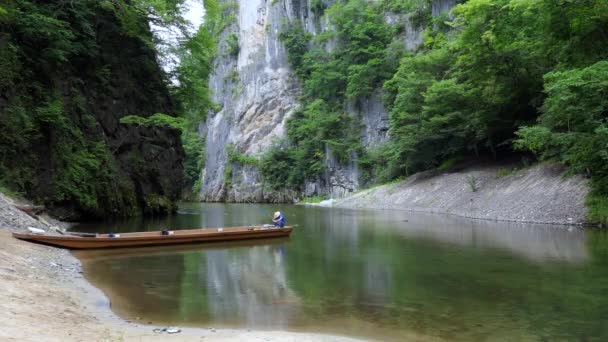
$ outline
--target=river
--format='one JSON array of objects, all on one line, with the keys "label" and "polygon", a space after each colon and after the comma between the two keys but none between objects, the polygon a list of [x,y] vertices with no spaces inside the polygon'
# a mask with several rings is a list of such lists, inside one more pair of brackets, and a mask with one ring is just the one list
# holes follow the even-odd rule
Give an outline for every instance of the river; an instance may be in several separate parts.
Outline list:
[{"label": "river", "polygon": [[608,236],[607,232],[564,227],[471,220],[456,217],[395,211],[357,210],[280,205],[182,203],[178,214],[160,219],[141,219],[80,225],[74,230],[115,232],[236,226],[270,222],[266,212],[281,210],[286,214],[288,225],[298,225],[289,239],[74,252],[83,263],[86,278],[106,293],[112,304],[112,310],[125,319],[162,325],[168,325],[318,332],[386,340],[421,339],[472,340],[608,340]]}]

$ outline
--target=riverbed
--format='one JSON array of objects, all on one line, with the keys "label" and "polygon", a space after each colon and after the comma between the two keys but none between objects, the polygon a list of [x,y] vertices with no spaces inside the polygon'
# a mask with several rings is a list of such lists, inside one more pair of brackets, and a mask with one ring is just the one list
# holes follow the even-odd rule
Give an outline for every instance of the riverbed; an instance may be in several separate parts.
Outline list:
[{"label": "riverbed", "polygon": [[606,232],[563,226],[539,225],[473,220],[450,216],[394,211],[363,210],[294,206],[182,203],[178,214],[166,218],[98,223],[76,226],[74,230],[123,232],[145,230],[238,226],[269,222],[268,213],[279,209],[296,228],[291,238],[230,243],[76,252],[76,256],[82,261],[85,277],[109,297],[114,312],[124,319],[159,325],[315,332],[373,339],[400,340],[422,335],[431,339],[462,340],[608,340],[608,237]]}]

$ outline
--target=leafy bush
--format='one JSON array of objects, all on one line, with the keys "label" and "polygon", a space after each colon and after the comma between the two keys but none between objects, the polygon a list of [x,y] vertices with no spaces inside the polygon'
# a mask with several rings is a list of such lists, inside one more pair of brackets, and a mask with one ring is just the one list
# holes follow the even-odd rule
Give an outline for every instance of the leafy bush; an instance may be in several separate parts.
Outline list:
[{"label": "leafy bush", "polygon": [[323,0],[312,0],[311,3],[311,11],[317,15],[318,16],[324,15],[323,14],[327,7]]},{"label": "leafy bush", "polygon": [[277,143],[265,153],[260,162],[260,170],[264,178],[265,183],[267,187],[273,190],[280,190],[299,186],[304,179],[301,171],[296,168],[297,163],[295,155],[296,155],[296,150],[292,148],[286,147],[284,143]]},{"label": "leafy bush", "polygon": [[156,113],[149,117],[143,117],[135,115],[129,115],[121,118],[119,123],[126,124],[131,124],[149,126],[169,127],[174,129],[181,130],[183,129],[184,121],[181,117],[176,117],[161,113]]},{"label": "leafy bush", "polygon": [[238,57],[240,50],[239,41],[239,37],[234,33],[230,33],[226,39],[227,49],[227,54],[235,58]]},{"label": "leafy bush", "polygon": [[257,158],[252,156],[248,156],[237,150],[233,144],[226,145],[226,151],[229,163],[233,163],[241,165],[252,166],[258,166],[259,162]]},{"label": "leafy bush", "polygon": [[283,29],[279,36],[286,48],[288,53],[288,60],[298,75],[303,76],[304,74],[303,69],[303,58],[308,50],[309,42],[312,36],[304,30],[300,23],[296,22]]}]

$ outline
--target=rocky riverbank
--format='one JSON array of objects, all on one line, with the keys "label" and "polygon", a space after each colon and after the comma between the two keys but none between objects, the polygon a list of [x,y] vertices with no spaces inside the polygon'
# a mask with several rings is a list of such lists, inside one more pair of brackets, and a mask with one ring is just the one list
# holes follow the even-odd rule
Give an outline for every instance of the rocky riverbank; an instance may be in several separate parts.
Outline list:
[{"label": "rocky riverbank", "polygon": [[580,176],[566,176],[562,167],[551,164],[544,164],[519,170],[512,165],[498,165],[480,166],[452,172],[430,171],[416,174],[401,182],[378,186],[332,202],[333,206],[348,208],[388,209],[449,214],[470,218],[522,222],[556,224],[582,224],[586,222],[586,214],[585,199],[589,191],[587,180]]},{"label": "rocky riverbank", "polygon": [[227,341],[240,340],[263,341],[355,341],[350,338],[325,335],[276,331],[260,331],[200,328],[181,328],[182,332],[175,334],[155,333],[154,329],[161,328],[139,322],[127,322],[114,315],[105,296],[83,278],[80,263],[68,251],[21,241],[13,238],[11,232],[25,230],[29,227],[47,229],[51,226],[60,226],[65,224],[45,217],[42,222],[15,208],[13,200],[0,193],[0,292],[2,296],[0,303],[0,321],[2,325],[0,332],[0,340],[5,341],[164,341]]}]

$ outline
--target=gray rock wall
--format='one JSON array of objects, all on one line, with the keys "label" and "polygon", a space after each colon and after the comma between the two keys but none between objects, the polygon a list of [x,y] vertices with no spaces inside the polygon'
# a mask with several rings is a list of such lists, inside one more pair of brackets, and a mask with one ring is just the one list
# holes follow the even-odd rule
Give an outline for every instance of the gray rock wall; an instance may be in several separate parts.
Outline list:
[{"label": "gray rock wall", "polygon": [[[280,193],[264,190],[263,181],[255,168],[232,165],[232,179],[225,180],[224,175],[227,159],[225,149],[228,144],[234,144],[237,150],[251,156],[260,155],[271,146],[274,140],[284,137],[286,121],[299,105],[300,85],[287,60],[287,52],[279,38],[281,28],[285,25],[299,21],[307,32],[316,35],[329,28],[328,20],[324,17],[317,18],[310,8],[311,0],[238,0],[237,21],[223,32],[220,38],[220,53],[215,62],[215,72],[209,81],[214,94],[214,99],[222,108],[219,112],[209,116],[207,121],[201,124],[200,132],[206,139],[206,165],[202,172],[201,201],[270,202],[291,201],[302,195],[297,193]],[[379,90],[371,95],[345,104],[348,113],[360,119],[363,124],[361,135],[365,148],[372,148],[388,140],[388,113],[382,102],[382,95]],[[349,165],[340,165],[331,154],[327,152],[326,171],[322,176],[305,184],[304,196],[325,195],[332,197],[341,197],[359,188],[359,171],[354,155]],[[414,50],[422,41],[422,29],[411,24],[408,15],[389,14],[385,18],[390,23],[402,23],[405,27],[400,37],[407,49]],[[235,33],[239,38],[240,53],[237,57],[228,55],[226,37]],[[455,1],[438,1],[433,4],[433,14],[450,9]],[[328,51],[332,51],[336,42],[331,40],[325,44]],[[335,1],[329,0],[325,4],[329,6]]]},{"label": "gray rock wall", "polygon": [[[222,33],[219,56],[215,62],[215,71],[210,80],[210,86],[214,93],[214,100],[223,108],[217,113],[209,116],[208,120],[201,125],[201,132],[206,138],[206,165],[202,173],[201,200],[206,201],[275,201],[284,200],[282,195],[263,191],[263,185],[257,171],[252,168],[240,168],[235,164],[230,187],[225,186],[224,171],[227,161],[225,147],[233,143],[237,150],[248,155],[258,155],[268,149],[274,140],[284,136],[286,120],[298,106],[299,85],[289,66],[286,51],[278,36],[282,25],[287,21],[300,19],[307,6],[295,6],[298,2],[289,0],[279,1],[248,0],[238,2],[237,21]],[[237,57],[228,54],[228,47],[225,40],[230,34],[236,34],[239,38],[240,51]]]},{"label": "gray rock wall", "polygon": [[432,14],[434,17],[439,15],[443,12],[447,12],[457,4],[457,0],[434,0],[431,7]]}]

